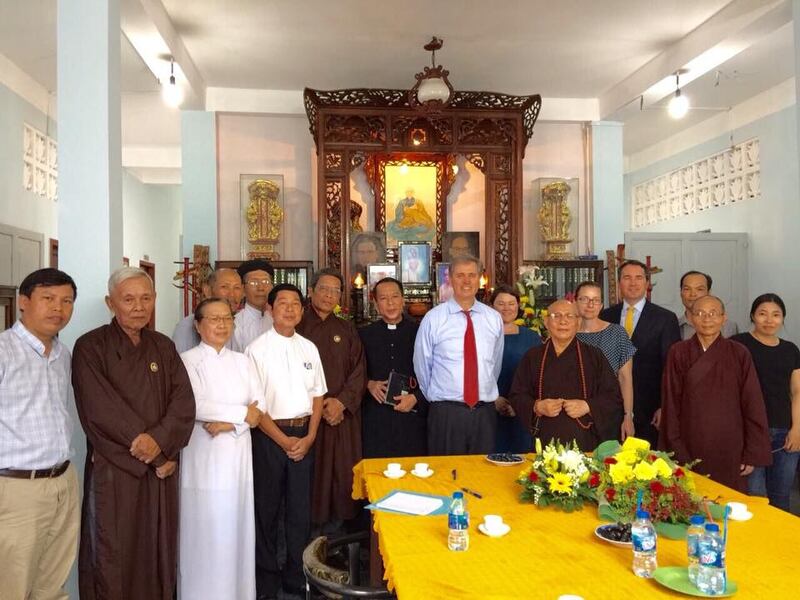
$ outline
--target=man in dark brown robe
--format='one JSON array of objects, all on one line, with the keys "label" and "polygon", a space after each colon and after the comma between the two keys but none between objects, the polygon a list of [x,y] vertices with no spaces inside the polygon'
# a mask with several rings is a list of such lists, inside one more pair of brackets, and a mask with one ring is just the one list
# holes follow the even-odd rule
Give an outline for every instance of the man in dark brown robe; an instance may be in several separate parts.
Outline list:
[{"label": "man in dark brown robe", "polygon": [[576,339],[580,318],[575,305],[565,300],[559,300],[550,305],[545,323],[550,336],[544,345],[530,349],[518,366],[511,389],[509,399],[516,413],[526,427],[531,427],[533,436],[546,443],[553,439],[566,444],[575,440],[582,451],[592,451],[600,442],[617,438],[623,415],[623,404],[618,381],[601,351]]},{"label": "man in dark brown robe", "polygon": [[322,269],[313,276],[309,295],[311,306],[305,312],[296,332],[313,342],[318,347],[328,389],[323,401],[323,417],[315,441],[315,463],[312,503],[312,519],[314,523],[323,524],[337,520],[347,521],[356,517],[359,511],[359,504],[352,499],[353,466],[361,460],[361,418],[360,407],[366,384],[366,370],[362,344],[353,324],[333,314],[334,307],[338,304],[344,283],[339,272],[333,269]]},{"label": "man in dark brown robe", "polygon": [[691,338],[673,345],[669,351],[662,385],[662,414],[659,447],[675,452],[675,459],[682,463],[697,459],[701,460],[694,470],[739,491],[747,492],[746,479],[755,466],[768,466],[772,463],[771,446],[765,407],[758,378],[749,351],[743,346],[719,335],[726,317],[723,303],[715,295],[698,298],[692,305],[692,321],[697,332]]},{"label": "man in dark brown robe", "polygon": [[178,512],[178,483],[177,464],[179,452],[188,442],[194,423],[195,403],[187,373],[170,339],[146,328],[154,307],[155,295],[152,282],[143,270],[125,267],[112,274],[106,301],[115,316],[111,323],[83,335],[75,344],[72,365],[76,405],[87,440],[79,568],[80,596],[82,600],[172,600],[175,588],[176,573]]}]

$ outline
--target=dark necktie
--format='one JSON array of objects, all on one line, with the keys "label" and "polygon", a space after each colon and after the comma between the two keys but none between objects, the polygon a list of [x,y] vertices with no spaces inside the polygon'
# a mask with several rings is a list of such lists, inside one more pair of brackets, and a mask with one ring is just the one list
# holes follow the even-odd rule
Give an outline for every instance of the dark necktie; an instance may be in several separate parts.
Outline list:
[{"label": "dark necktie", "polygon": [[466,329],[464,337],[464,379],[463,383],[464,401],[471,408],[475,406],[478,402],[478,373],[477,352],[475,334],[472,320],[471,319],[470,311],[461,311],[465,314],[466,320]]}]

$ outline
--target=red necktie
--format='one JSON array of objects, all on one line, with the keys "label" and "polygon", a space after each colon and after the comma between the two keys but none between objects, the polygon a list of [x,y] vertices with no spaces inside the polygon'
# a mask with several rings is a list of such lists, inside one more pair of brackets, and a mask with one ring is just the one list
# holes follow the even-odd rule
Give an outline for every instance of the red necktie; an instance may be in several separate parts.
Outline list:
[{"label": "red necktie", "polygon": [[471,408],[475,406],[478,402],[478,375],[477,352],[474,328],[469,311],[461,311],[465,314],[466,320],[466,329],[464,337],[464,379],[463,383],[464,399],[465,403]]}]

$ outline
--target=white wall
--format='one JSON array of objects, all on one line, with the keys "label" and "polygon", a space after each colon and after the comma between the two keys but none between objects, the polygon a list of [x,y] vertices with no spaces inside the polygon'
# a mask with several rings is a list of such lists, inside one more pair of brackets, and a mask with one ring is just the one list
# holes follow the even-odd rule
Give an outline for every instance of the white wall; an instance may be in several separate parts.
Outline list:
[{"label": "white wall", "polygon": [[245,174],[284,175],[284,221],[281,260],[316,260],[314,243],[317,230],[317,214],[312,202],[313,184],[313,168],[317,157],[306,116],[280,116],[220,114],[218,118],[218,188],[219,192],[218,229],[219,260],[241,259],[240,208],[239,176]]},{"label": "white wall", "polygon": [[123,171],[123,254],[130,259],[130,266],[138,266],[141,259],[155,264],[157,301],[156,306],[156,329],[170,337],[178,320],[182,315],[182,300],[181,291],[174,287],[172,279],[179,266],[173,263],[180,258],[181,206],[180,185],[166,185],[144,184],[127,171]]},{"label": "white wall", "polygon": [[[750,301],[764,292],[774,292],[780,295],[787,305],[786,329],[789,337],[800,339],[800,263],[794,257],[794,250],[800,231],[800,177],[798,173],[798,154],[796,132],[796,107],[792,106],[736,129],[733,133],[734,144],[757,136],[760,142],[761,198],[720,207],[635,230],[653,232],[694,232],[708,229],[716,233],[743,232],[748,234],[750,242],[748,250],[749,274],[747,285],[748,311]],[[630,196],[633,186],[657,176],[728,148],[731,142],[728,136],[720,136],[625,175],[626,230],[630,230]]]},{"label": "white wall", "polygon": [[[43,234],[46,249],[48,237],[57,239],[57,201],[49,200],[23,188],[23,124],[26,122],[53,138],[56,138],[56,124],[31,104],[0,83],[0,145],[0,223],[14,227]],[[46,257],[43,266],[50,266]]]}]

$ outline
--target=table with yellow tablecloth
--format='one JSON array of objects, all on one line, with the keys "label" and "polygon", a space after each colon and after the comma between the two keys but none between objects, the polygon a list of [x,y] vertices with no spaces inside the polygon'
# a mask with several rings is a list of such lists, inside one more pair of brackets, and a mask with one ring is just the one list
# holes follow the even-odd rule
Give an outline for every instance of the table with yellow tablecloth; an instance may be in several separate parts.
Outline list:
[{"label": "table with yellow tablecloth", "polygon": [[[447,549],[447,516],[405,516],[375,510],[373,524],[384,565],[384,578],[401,600],[538,598],[555,600],[561,594],[578,594],[587,600],[689,597],[666,589],[654,581],[635,577],[631,570],[632,550],[602,542],[593,533],[599,522],[596,505],[587,504],[581,512],[565,513],[555,508],[541,508],[518,500],[521,487],[515,482],[521,466],[504,467],[492,465],[482,456],[396,458],[408,472],[402,479],[390,480],[383,475],[388,459],[365,459],[354,467],[353,497],[374,502],[396,489],[447,496],[462,486],[481,493],[481,499],[466,494],[470,516],[470,544],[468,552],[452,552]],[[800,519],[767,505],[766,499],[749,497],[700,476],[696,476],[698,493],[723,503],[734,500],[746,502],[754,516],[749,522],[730,522],[727,552],[728,576],[740,586],[735,598],[800,599],[800,573],[795,552],[800,545]],[[658,566],[684,566],[686,562],[686,541],[658,538]],[[488,538],[476,529],[486,514],[500,514],[512,529],[503,538]],[[435,473],[428,479],[417,478],[409,472],[417,461],[428,462]],[[452,469],[457,471],[457,480],[453,482]]]}]

